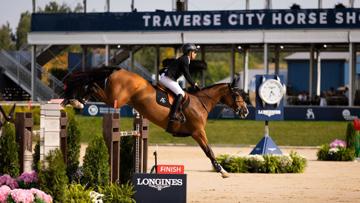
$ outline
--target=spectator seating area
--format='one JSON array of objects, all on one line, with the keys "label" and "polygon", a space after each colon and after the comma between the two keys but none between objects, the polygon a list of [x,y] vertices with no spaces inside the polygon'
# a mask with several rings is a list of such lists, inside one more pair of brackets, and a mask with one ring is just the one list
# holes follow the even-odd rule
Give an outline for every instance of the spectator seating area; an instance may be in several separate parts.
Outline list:
[{"label": "spectator seating area", "polygon": [[30,100],[31,96],[27,92],[23,90],[19,87],[6,87],[1,90],[0,91],[0,100],[5,101],[25,101]]},{"label": "spectator seating area", "polygon": [[[331,106],[344,106],[348,105],[348,91],[347,87],[340,87],[335,90],[336,89],[332,88],[330,90],[322,92],[320,96],[321,97],[314,95],[311,97],[309,96],[308,92],[301,92],[297,94],[288,95],[287,98],[287,104],[290,105],[310,105]],[[355,95],[354,102],[355,105],[360,105],[360,90],[357,90]]]}]

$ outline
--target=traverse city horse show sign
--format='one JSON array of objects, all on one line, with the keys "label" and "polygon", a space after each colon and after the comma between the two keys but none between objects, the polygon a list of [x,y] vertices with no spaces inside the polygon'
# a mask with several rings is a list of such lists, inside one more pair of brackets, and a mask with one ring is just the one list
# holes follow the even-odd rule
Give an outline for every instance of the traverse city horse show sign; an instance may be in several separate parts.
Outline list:
[{"label": "traverse city horse show sign", "polygon": [[312,9],[290,10],[258,10],[204,11],[172,12],[159,11],[153,12],[131,12],[115,13],[111,12],[103,13],[62,13],[57,14],[35,13],[32,16],[32,32],[43,31],[53,32],[60,31],[164,31],[168,30],[177,31],[184,30],[188,31],[195,30],[238,30],[261,29],[287,29],[291,28],[306,29],[339,28],[352,29],[356,29],[360,28],[360,9],[349,8],[345,9]]}]

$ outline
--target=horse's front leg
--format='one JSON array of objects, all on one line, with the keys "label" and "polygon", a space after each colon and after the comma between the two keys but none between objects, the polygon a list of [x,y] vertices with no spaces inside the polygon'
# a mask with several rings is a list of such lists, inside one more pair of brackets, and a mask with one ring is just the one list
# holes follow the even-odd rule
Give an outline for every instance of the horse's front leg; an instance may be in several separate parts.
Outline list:
[{"label": "horse's front leg", "polygon": [[208,144],[208,142],[205,131],[202,132],[198,134],[195,134],[192,136],[198,143],[206,155],[210,160],[214,168],[217,172],[221,173],[222,177],[225,178],[229,177],[229,175],[227,171],[223,169],[223,167],[217,162],[214,154],[211,148]]}]

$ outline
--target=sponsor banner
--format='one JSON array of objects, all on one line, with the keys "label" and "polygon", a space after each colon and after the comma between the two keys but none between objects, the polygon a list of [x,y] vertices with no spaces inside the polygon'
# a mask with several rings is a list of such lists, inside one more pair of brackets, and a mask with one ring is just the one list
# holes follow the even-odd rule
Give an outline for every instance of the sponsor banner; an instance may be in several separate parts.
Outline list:
[{"label": "sponsor banner", "polygon": [[86,116],[102,116],[103,114],[110,113],[120,113],[121,116],[127,116],[132,117],[133,115],[133,109],[129,106],[125,106],[120,109],[116,109],[112,108],[101,102],[88,102],[88,103],[84,105],[84,109],[82,110],[82,114]]},{"label": "sponsor banner", "polygon": [[164,12],[166,11],[150,12],[128,12],[116,13],[112,12],[96,13],[36,13],[32,14],[31,31],[36,32],[81,31],[164,31],[182,31],[225,30],[239,30],[262,29],[313,29],[336,28],[355,29],[360,28],[360,9],[354,8],[349,8],[345,9],[312,9],[290,10],[248,10],[212,11]]},{"label": "sponsor banner", "polygon": [[[317,106],[285,106],[283,112],[284,110],[284,120],[292,120],[313,121],[311,120],[318,121],[350,121],[356,118],[360,118],[360,107],[334,106],[323,107]],[[208,116],[209,119],[239,119],[239,117],[235,115],[231,117],[231,116],[223,114],[223,108],[227,108],[222,105],[218,105]],[[247,116],[246,120],[255,120],[255,113],[256,109],[252,106],[248,106],[249,111],[249,115]]]},{"label": "sponsor banner", "polygon": [[133,181],[134,189],[136,192],[134,196],[137,203],[149,202],[164,203],[186,203],[186,174],[134,174],[132,181]]},{"label": "sponsor banner", "polygon": [[[284,120],[295,120],[312,121],[310,120],[319,121],[350,121],[356,118],[360,118],[360,107],[334,106],[329,106],[325,107],[315,106],[285,106],[283,110]],[[86,116],[100,116],[104,113],[114,112],[115,110],[107,106],[103,103],[97,103],[89,103],[85,105],[82,114]],[[233,113],[232,109],[220,104],[215,107],[210,113],[208,117],[210,119],[240,119],[239,116]],[[121,117],[133,117],[133,108],[127,105],[121,108],[120,113]],[[245,120],[255,120],[256,109],[252,106],[248,104],[249,114]],[[119,112],[119,109],[116,110]]]},{"label": "sponsor banner", "polygon": [[[283,97],[279,103],[280,104],[275,104],[273,105],[267,104],[260,98],[259,93],[259,89],[264,80],[273,79],[277,78],[276,77],[275,75],[255,75],[256,79],[255,83],[256,87],[256,103],[255,116],[255,120],[264,120],[268,121],[275,120],[283,120],[284,118],[284,101]],[[283,76],[277,76],[279,77],[282,82],[283,80]]]},{"label": "sponsor banner", "polygon": [[160,174],[184,174],[184,165],[157,165],[157,173]]},{"label": "sponsor banner", "polygon": [[307,120],[312,121],[310,120],[323,121],[351,121],[360,116],[360,108],[340,107],[322,107],[310,106],[308,107],[291,107],[285,108],[285,120]]}]

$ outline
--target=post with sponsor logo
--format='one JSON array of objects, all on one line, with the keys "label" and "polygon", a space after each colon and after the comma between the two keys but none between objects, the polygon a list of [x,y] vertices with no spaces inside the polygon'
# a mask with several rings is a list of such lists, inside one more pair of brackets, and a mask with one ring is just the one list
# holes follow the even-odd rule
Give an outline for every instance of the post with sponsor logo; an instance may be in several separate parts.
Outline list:
[{"label": "post with sponsor logo", "polygon": [[251,152],[250,154],[282,154],[282,152],[271,138],[269,132],[269,126],[268,124],[270,120],[283,120],[284,116],[284,112],[283,97],[286,92],[285,86],[282,82],[281,76],[275,75],[256,75],[256,91],[255,104],[256,108],[255,119],[258,120],[265,120],[265,131],[264,136],[256,146]]}]

